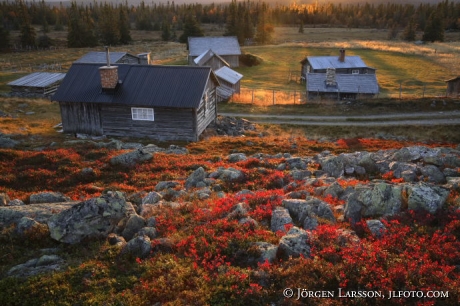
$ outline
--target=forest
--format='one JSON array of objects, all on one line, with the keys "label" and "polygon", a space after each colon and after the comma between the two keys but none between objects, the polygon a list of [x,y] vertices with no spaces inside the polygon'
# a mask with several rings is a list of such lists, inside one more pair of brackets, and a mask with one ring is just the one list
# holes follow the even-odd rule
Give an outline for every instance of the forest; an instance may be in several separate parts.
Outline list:
[{"label": "forest", "polygon": [[[288,5],[268,4],[262,1],[236,1],[226,4],[176,4],[172,1],[165,4],[147,4],[143,2],[135,6],[127,3],[116,5],[100,1],[84,4],[73,2],[68,5],[60,3],[47,4],[43,1],[36,2],[16,1],[0,1],[0,50],[7,50],[13,48],[30,48],[35,47],[46,48],[52,45],[54,41],[46,34],[52,31],[67,31],[68,47],[85,47],[106,44],[115,45],[126,44],[131,41],[130,30],[162,31],[162,40],[173,40],[186,41],[187,36],[198,36],[203,35],[200,29],[200,24],[212,24],[225,29],[225,34],[237,36],[241,44],[248,40],[261,44],[270,43],[270,34],[275,26],[290,26],[298,27],[300,33],[304,27],[339,27],[389,29],[389,39],[402,30],[402,38],[408,41],[415,40],[415,31],[424,31],[423,41],[444,41],[444,31],[460,31],[460,2],[446,0],[435,4],[423,3],[418,5],[397,3],[375,4],[366,3],[362,4],[292,4]],[[21,31],[18,40],[11,35],[11,31]],[[183,33],[179,38],[177,32]]]}]

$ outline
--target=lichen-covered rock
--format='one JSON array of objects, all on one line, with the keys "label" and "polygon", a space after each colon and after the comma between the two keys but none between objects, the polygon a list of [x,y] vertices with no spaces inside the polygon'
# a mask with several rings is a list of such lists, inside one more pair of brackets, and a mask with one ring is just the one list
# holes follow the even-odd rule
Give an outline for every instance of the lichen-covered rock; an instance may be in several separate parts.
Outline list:
[{"label": "lichen-covered rock", "polygon": [[329,204],[322,201],[313,197],[309,197],[305,200],[297,199],[287,199],[283,200],[282,205],[288,209],[289,213],[297,223],[302,225],[304,229],[315,229],[318,225],[320,221],[317,219],[319,218],[327,220],[331,222],[336,222],[333,212]]},{"label": "lichen-covered rock", "polygon": [[24,235],[28,233],[30,233],[34,231],[41,231],[48,230],[47,226],[44,224],[40,223],[33,219],[28,217],[24,217],[19,220],[19,221],[16,227],[16,233],[20,235]]},{"label": "lichen-covered rock", "polygon": [[29,200],[30,204],[47,203],[53,203],[66,202],[71,201],[69,197],[65,196],[61,193],[57,192],[40,192],[42,193],[31,194]]},{"label": "lichen-covered rock", "polygon": [[141,204],[155,204],[159,202],[162,198],[162,196],[157,192],[149,192],[146,196],[142,198],[142,200]]},{"label": "lichen-covered rock", "polygon": [[292,225],[292,219],[287,209],[282,207],[277,207],[272,211],[271,224],[270,229],[274,232],[280,231],[285,232],[286,230],[286,225]]},{"label": "lichen-covered rock", "polygon": [[222,167],[221,166],[218,170],[210,174],[211,179],[212,178],[219,179],[226,182],[236,182],[244,180],[245,177],[243,172],[239,170],[235,169],[231,167],[226,169]]},{"label": "lichen-covered rock", "polygon": [[36,275],[46,273],[57,271],[61,270],[65,263],[63,259],[56,255],[44,255],[39,258],[35,258],[30,260],[23,264],[17,265],[13,267],[8,271],[8,275],[11,276],[25,278]]},{"label": "lichen-covered rock", "polygon": [[439,169],[439,168],[433,165],[428,165],[426,166],[421,168],[421,172],[425,179],[429,182],[437,184],[443,184],[447,181],[444,175]]},{"label": "lichen-covered rock", "polygon": [[130,152],[121,154],[110,159],[110,164],[114,165],[118,165],[126,167],[132,167],[139,163],[147,161],[152,159],[153,158],[153,154],[142,149],[138,149]]},{"label": "lichen-covered rock", "polygon": [[307,258],[310,257],[310,251],[311,249],[308,243],[309,239],[307,232],[304,230],[296,227],[292,227],[287,233],[287,234],[282,237],[279,243],[278,250],[278,256],[283,259],[288,259],[291,257],[295,258],[301,256],[301,255]]},{"label": "lichen-covered rock", "polygon": [[347,200],[344,213],[344,217],[346,221],[349,221],[353,224],[361,220],[362,217],[375,217],[390,216],[400,212],[402,205],[402,187],[381,182],[367,186],[360,186],[356,187],[354,192],[350,194]]},{"label": "lichen-covered rock", "polygon": [[143,259],[147,257],[150,253],[152,249],[151,242],[150,238],[147,236],[137,236],[129,241],[123,248],[121,254],[128,254],[134,257]]},{"label": "lichen-covered rock", "polygon": [[249,207],[246,203],[242,202],[237,204],[232,207],[230,212],[227,216],[227,219],[232,220],[238,220],[242,218],[247,217],[248,213]]},{"label": "lichen-covered rock", "polygon": [[326,196],[330,195],[331,196],[335,198],[338,198],[343,194],[344,190],[340,184],[336,182],[334,182],[334,183],[330,185],[324,190],[323,195]]},{"label": "lichen-covered rock", "polygon": [[142,227],[144,228],[140,229],[136,235],[139,236],[146,236],[150,238],[151,240],[155,239],[158,235],[156,228],[152,227]]},{"label": "lichen-covered rock", "polygon": [[132,203],[126,202],[121,192],[110,192],[98,198],[93,198],[75,205],[71,208],[51,217],[48,221],[48,225],[50,232],[52,238],[58,241],[71,244],[75,244],[86,238],[106,237],[109,233],[113,231],[121,220],[126,218],[130,215],[135,213]]},{"label": "lichen-covered rock", "polygon": [[278,246],[271,244],[267,242],[256,242],[251,245],[256,249],[256,251],[259,255],[255,260],[259,263],[270,262],[268,263],[273,263],[276,259],[278,248]]},{"label": "lichen-covered rock", "polygon": [[344,171],[345,165],[343,156],[328,156],[326,157],[320,161],[321,165],[321,169],[327,173],[328,175],[336,178],[340,177],[344,175]]},{"label": "lichen-covered rock", "polygon": [[296,180],[303,180],[306,178],[312,177],[310,176],[312,175],[311,171],[307,170],[301,170],[295,169],[290,172],[290,173],[293,179]]},{"label": "lichen-covered rock", "polygon": [[243,153],[234,153],[227,156],[227,158],[228,162],[233,163],[246,160],[247,158],[245,154]]},{"label": "lichen-covered rock", "polygon": [[286,161],[287,164],[291,170],[295,169],[300,170],[305,170],[307,167],[307,163],[304,161],[299,157],[290,157],[292,158],[287,158]]},{"label": "lichen-covered rock", "polygon": [[155,191],[157,191],[157,192],[165,190],[165,189],[174,188],[179,185],[180,185],[180,183],[175,181],[159,181],[155,187]]},{"label": "lichen-covered rock", "polygon": [[449,195],[449,190],[441,187],[426,184],[421,182],[415,185],[410,185],[406,186],[406,190],[408,206],[408,209],[415,210],[424,210],[430,213],[434,213],[440,209],[446,202]]}]

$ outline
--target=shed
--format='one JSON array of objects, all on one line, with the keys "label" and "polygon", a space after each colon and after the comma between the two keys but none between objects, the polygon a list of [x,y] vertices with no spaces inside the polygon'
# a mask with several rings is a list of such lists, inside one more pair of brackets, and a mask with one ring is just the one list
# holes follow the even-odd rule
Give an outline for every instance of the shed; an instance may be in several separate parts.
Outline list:
[{"label": "shed", "polygon": [[96,135],[146,137],[162,141],[180,140],[187,141],[197,141],[200,135],[210,123],[217,118],[216,97],[216,87],[220,84],[210,67],[170,66],[138,65],[123,64],[116,66],[102,66],[98,64],[90,64],[74,63],[68,72],[61,86],[51,100],[59,102],[64,133],[81,133]]},{"label": "shed", "polygon": [[457,76],[457,77],[447,80],[446,79],[447,87],[446,94],[447,96],[458,97],[460,96],[460,76]]},{"label": "shed", "polygon": [[223,58],[216,53],[210,49],[208,49],[208,50],[204,52],[199,56],[194,59],[193,64],[199,66],[207,66],[211,67],[212,70],[215,71],[225,66],[229,67],[231,65],[230,64],[226,62]]},{"label": "shed", "polygon": [[195,59],[210,49],[218,55],[222,57],[231,67],[239,67],[239,57],[241,54],[241,50],[237,38],[234,36],[226,36],[224,37],[189,37],[188,40],[189,52],[188,59],[189,65],[193,65]]},{"label": "shed", "polygon": [[40,96],[48,96],[54,93],[57,89],[66,75],[63,73],[35,72],[8,83],[11,88],[12,95],[16,95],[25,96],[29,95]]},{"label": "shed", "polygon": [[240,80],[242,79],[243,75],[235,71],[228,67],[225,66],[215,71],[215,73],[219,81],[220,85],[218,89],[218,101],[221,101],[227,99],[234,93],[240,93]]},{"label": "shed", "polygon": [[307,93],[307,97],[310,101],[312,99],[323,98],[336,100],[347,99],[353,99],[367,97],[373,97],[379,93],[379,88],[376,76],[375,74],[335,74],[332,69],[327,73],[308,73],[306,81]]},{"label": "shed", "polygon": [[[109,55],[110,59],[110,63],[115,64],[139,64],[144,61],[139,57],[126,52],[110,52]],[[105,64],[107,61],[107,53],[103,52],[91,51],[75,61],[75,63],[96,63]],[[150,56],[149,53],[144,53],[140,56],[148,56],[148,60],[150,60]],[[149,64],[149,62],[146,63]]]}]

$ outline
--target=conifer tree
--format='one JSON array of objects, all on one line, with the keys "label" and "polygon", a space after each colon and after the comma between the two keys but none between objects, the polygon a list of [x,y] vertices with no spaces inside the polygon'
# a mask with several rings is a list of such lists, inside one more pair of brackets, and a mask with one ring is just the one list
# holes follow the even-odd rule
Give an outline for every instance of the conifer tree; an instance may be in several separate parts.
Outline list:
[{"label": "conifer tree", "polygon": [[23,1],[21,1],[23,0],[19,1],[21,20],[20,34],[20,38],[21,46],[24,47],[32,47],[36,45],[36,40],[35,42],[36,34],[35,29],[32,27],[30,18],[27,7]]},{"label": "conifer tree", "polygon": [[204,36],[203,30],[200,27],[195,17],[190,12],[186,18],[184,25],[183,33],[178,40],[182,43],[187,43],[187,49],[188,47],[188,37],[199,37]]},{"label": "conifer tree", "polygon": [[444,41],[444,29],[442,21],[436,11],[434,11],[430,16],[428,20],[427,21],[422,39],[424,41],[431,41],[429,42],[440,41],[440,42]]},{"label": "conifer tree", "polygon": [[122,44],[127,44],[131,42],[132,40],[130,33],[130,27],[129,18],[125,8],[121,5],[119,7],[119,17],[118,24],[120,36],[119,42]]},{"label": "conifer tree", "polygon": [[258,21],[256,29],[256,34],[255,39],[257,43],[262,44],[267,44],[271,42],[272,38],[272,34],[274,33],[274,29],[272,25],[268,22],[268,13],[267,15],[268,6],[266,3],[262,2],[258,15]]},{"label": "conifer tree", "polygon": [[167,22],[163,22],[162,25],[162,40],[165,41],[169,41],[171,38],[171,33],[170,26]]},{"label": "conifer tree", "polygon": [[301,21],[299,27],[298,33],[304,33],[304,28],[303,21]]},{"label": "conifer tree", "polygon": [[413,19],[411,19],[405,28],[403,33],[402,34],[402,39],[406,40],[407,41],[414,41],[416,38],[416,27],[415,23]]},{"label": "conifer tree", "polygon": [[115,45],[119,43],[120,39],[120,33],[118,25],[118,15],[114,11],[113,7],[109,4],[105,3],[103,7],[102,7],[100,19],[98,25],[101,42],[105,45]]}]

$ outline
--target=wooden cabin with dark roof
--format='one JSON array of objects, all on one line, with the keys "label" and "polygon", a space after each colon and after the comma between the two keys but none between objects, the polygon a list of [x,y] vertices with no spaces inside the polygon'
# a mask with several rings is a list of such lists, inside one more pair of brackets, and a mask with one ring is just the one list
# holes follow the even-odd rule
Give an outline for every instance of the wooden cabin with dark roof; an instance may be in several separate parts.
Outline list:
[{"label": "wooden cabin with dark roof", "polygon": [[101,64],[74,63],[71,67],[58,90],[51,100],[59,102],[61,113],[63,129],[65,133],[81,133],[93,135],[144,137],[162,141],[196,141],[209,124],[217,118],[216,97],[216,87],[220,84],[210,67],[169,66],[135,65],[126,64],[101,66]]},{"label": "wooden cabin with dark roof", "polygon": [[457,76],[457,77],[447,80],[446,81],[447,85],[446,96],[455,97],[460,97],[460,76]]}]

